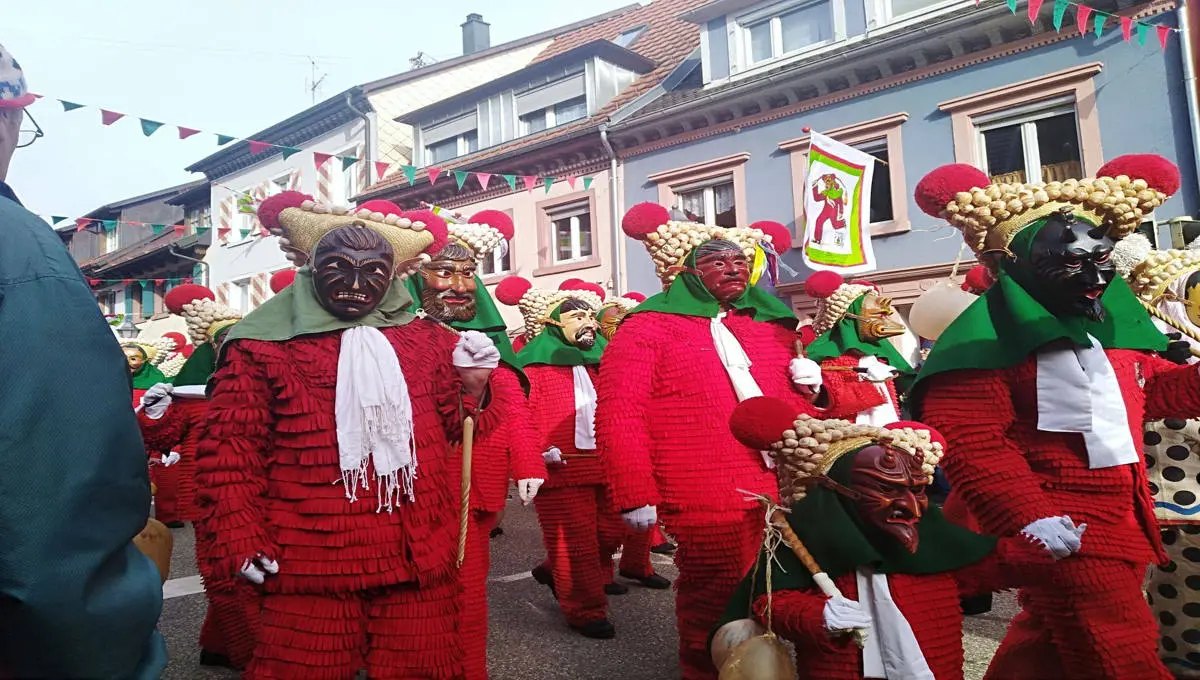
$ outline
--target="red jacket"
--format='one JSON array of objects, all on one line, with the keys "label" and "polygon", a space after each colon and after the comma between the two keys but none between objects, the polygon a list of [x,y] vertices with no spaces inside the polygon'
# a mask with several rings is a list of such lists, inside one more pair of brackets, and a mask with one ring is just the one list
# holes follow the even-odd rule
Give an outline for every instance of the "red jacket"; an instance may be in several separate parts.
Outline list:
[{"label": "red jacket", "polygon": [[[828,410],[827,417],[855,421],[857,414],[868,409],[884,404],[885,400],[876,383],[858,378],[860,374],[849,371],[833,371],[823,370],[823,379],[826,389],[838,395],[837,408]],[[838,367],[857,367],[863,355],[854,351],[834,358],[826,359],[820,362],[823,369]],[[898,408],[899,402],[894,380],[889,380],[886,384],[898,417],[900,413]]]},{"label": "red jacket", "polygon": [[[922,420],[938,430],[952,444],[942,462],[955,494],[960,496],[985,533],[1012,536],[1035,519],[1068,514],[1076,524],[1088,523],[1080,554],[1113,558],[1138,563],[1165,559],[1158,534],[1146,473],[1141,463],[1091,470],[1081,434],[1037,431],[1036,359],[1033,355],[1017,366],[1000,370],[958,370],[931,377],[924,400]],[[1150,353],[1130,350],[1107,350],[1123,395],[1134,442],[1141,454],[1143,422],[1168,417],[1188,418],[1200,415],[1200,377],[1195,366],[1178,366]]]},{"label": "red jacket", "polygon": [[487,512],[498,512],[504,509],[507,496],[509,477],[519,480],[534,478],[546,480],[547,472],[541,453],[539,437],[533,425],[533,413],[515,371],[502,364],[491,374],[491,401],[487,409],[496,419],[496,426],[475,438],[472,459],[472,485],[471,504],[473,508]]},{"label": "red jacket", "polygon": [[[225,364],[217,371],[198,459],[200,502],[209,509],[209,527],[215,534],[212,558],[215,574],[235,574],[243,560],[261,550],[280,563],[280,574],[269,579],[267,587],[277,592],[344,592],[420,580],[421,584],[454,576],[461,477],[457,448],[450,448],[461,432],[459,405],[461,384],[450,358],[458,335],[422,319],[403,326],[380,329],[396,350],[409,389],[413,412],[418,466],[414,501],[403,500],[393,512],[378,512],[374,493],[380,483],[368,469],[371,491],[359,491],[359,501],[350,503],[341,481],[334,408],[341,332],[309,335],[282,342],[236,340],[227,348]],[[481,414],[478,431],[485,434],[491,425],[488,409]],[[476,406],[464,396],[465,410]]]},{"label": "red jacket", "polygon": [[164,456],[173,451],[180,453],[180,459],[175,465],[179,466],[178,483],[176,492],[179,517],[184,520],[195,521],[199,514],[196,502],[195,473],[197,468],[196,457],[198,446],[209,404],[206,399],[180,397],[176,396],[161,419],[155,420],[149,418],[144,410],[138,413],[138,419],[147,450]]},{"label": "red jacket", "polygon": [[[626,511],[646,505],[662,505],[668,512],[745,510],[756,506],[745,499],[747,491],[777,499],[778,487],[774,472],[766,467],[760,454],[740,444],[730,432],[729,419],[738,401],[729,378],[715,351],[708,318],[644,311],[628,316],[602,356],[598,393],[597,436],[616,508]],[[818,410],[795,390],[788,369],[798,335],[780,324],[754,321],[748,313],[735,313],[723,319],[752,362],[751,373],[763,394],[787,400],[799,412],[816,414]]]},{"label": "red jacket", "polygon": [[[525,367],[524,371],[531,381],[529,402],[533,417],[533,429],[539,436],[538,454],[554,445],[564,454],[565,465],[549,465],[544,489],[605,484],[604,472],[598,457],[599,450],[577,450],[575,446],[575,408],[573,367],[536,364]],[[587,368],[594,385],[598,385],[598,366],[592,365]]]}]

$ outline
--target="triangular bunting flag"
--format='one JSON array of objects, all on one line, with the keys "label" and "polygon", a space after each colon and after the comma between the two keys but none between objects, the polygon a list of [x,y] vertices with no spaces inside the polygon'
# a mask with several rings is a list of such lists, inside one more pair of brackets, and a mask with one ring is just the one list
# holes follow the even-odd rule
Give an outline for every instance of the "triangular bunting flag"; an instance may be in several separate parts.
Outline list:
[{"label": "triangular bunting flag", "polygon": [[1102,37],[1102,34],[1107,15],[1098,12],[1094,19],[1094,33],[1097,38]]},{"label": "triangular bunting flag", "polygon": [[139,119],[141,126],[144,135],[148,137],[152,135],[165,124],[164,123],[145,119]]},{"label": "triangular bunting flag", "polygon": [[319,152],[313,152],[314,163],[317,168],[321,167],[333,157],[333,155]]},{"label": "triangular bunting flag", "polygon": [[106,126],[110,125],[114,123],[125,116],[125,114],[115,112],[101,109],[102,124]]},{"label": "triangular bunting flag", "polygon": [[583,177],[583,188],[585,191],[589,189],[592,184],[594,177]]},{"label": "triangular bunting flag", "polygon": [[186,139],[189,137],[199,133],[202,131],[195,129],[189,128],[181,126],[176,126],[178,130],[179,139],[182,140]]},{"label": "triangular bunting flag", "polygon": [[1080,31],[1081,37],[1085,37],[1088,31],[1088,20],[1093,10],[1090,6],[1079,4],[1077,11],[1077,20],[1078,30]]},{"label": "triangular bunting flag", "polygon": [[118,221],[114,220],[102,220],[103,230],[106,232],[110,232],[114,231],[117,227]]},{"label": "triangular bunting flag", "polygon": [[152,233],[156,236],[160,235],[165,229],[165,225],[161,224],[155,224],[151,225]]},{"label": "triangular bunting flag", "polygon": [[517,187],[516,182],[516,176],[509,174],[503,174],[502,177],[507,183],[512,191],[515,191]]},{"label": "triangular bunting flag", "polygon": [[89,219],[85,218],[78,218],[75,222],[77,228],[76,230],[77,232],[86,229],[90,221]]},{"label": "triangular bunting flag", "polygon": [[1150,25],[1138,22],[1136,26],[1138,43],[1144,46],[1149,32]]},{"label": "triangular bunting flag", "polygon": [[138,280],[137,283],[143,288],[153,288],[153,280]]},{"label": "triangular bunting flag", "polygon": [[486,190],[490,181],[492,175],[489,173],[482,173],[476,172],[475,175],[478,181],[481,188],[482,189]]},{"label": "triangular bunting flag", "polygon": [[236,138],[232,136],[224,135],[220,134],[216,134],[217,140],[218,145],[221,146],[225,145],[235,140]]},{"label": "triangular bunting flag", "polygon": [[185,230],[185,225],[181,224],[173,225],[173,229],[177,237],[178,236],[182,236]]},{"label": "triangular bunting flag", "polygon": [[542,180],[545,188],[545,192],[548,193],[551,191],[551,188],[554,183],[556,178],[552,177],[546,177]]},{"label": "triangular bunting flag", "polygon": [[1166,50],[1170,28],[1167,26],[1158,25],[1157,28],[1158,38],[1160,43],[1161,49]]},{"label": "triangular bunting flag", "polygon": [[360,160],[359,158],[348,156],[342,156],[341,159],[342,170],[344,171],[352,166]]},{"label": "triangular bunting flag", "polygon": [[207,232],[211,230],[211,226],[205,225],[197,225],[195,229],[197,234],[202,234]]},{"label": "triangular bunting flag", "polygon": [[52,224],[56,224],[64,221],[68,219],[68,217],[62,216],[51,216]]},{"label": "triangular bunting flag", "polygon": [[222,226],[217,228],[217,232],[218,238],[226,238],[231,232],[233,228],[226,226]]},{"label": "triangular bunting flag", "polygon": [[256,155],[271,148],[271,144],[259,141],[248,140],[249,148],[251,154]]},{"label": "triangular bunting flag", "polygon": [[385,175],[390,166],[390,163],[385,161],[376,161],[374,164],[376,171],[377,175],[377,179],[382,179]]},{"label": "triangular bunting flag", "polygon": [[298,147],[286,146],[280,146],[282,158],[286,160],[297,153],[298,153],[302,150]]},{"label": "triangular bunting flag", "polygon": [[74,110],[79,109],[84,107],[84,105],[71,102],[64,100],[59,100],[63,107],[65,113]]},{"label": "triangular bunting flag", "polygon": [[165,278],[157,278],[153,280],[155,284],[156,285],[160,285],[160,286],[165,284],[166,280]]},{"label": "triangular bunting flag", "polygon": [[461,191],[468,176],[468,172],[455,170],[453,173],[457,185],[457,189]]},{"label": "triangular bunting flag", "polygon": [[402,171],[411,186],[415,182],[416,172],[417,168],[415,166],[407,165],[402,165],[401,167]]},{"label": "triangular bunting flag", "polygon": [[134,284],[135,279],[122,279],[121,281],[123,285],[127,286],[132,285],[133,282]]},{"label": "triangular bunting flag", "polygon": [[427,173],[429,180],[431,184],[435,183],[442,171],[441,168],[431,167],[427,169]]},{"label": "triangular bunting flag", "polygon": [[1123,40],[1127,42],[1131,39],[1132,35],[1133,20],[1129,17],[1121,16],[1120,21],[1121,29]]},{"label": "triangular bunting flag", "polygon": [[537,177],[533,176],[522,176],[521,178],[524,183],[526,191],[532,191],[534,187],[537,183]]},{"label": "triangular bunting flag", "polygon": [[1006,0],[1008,8],[1014,15],[1017,11],[1017,0]]},{"label": "triangular bunting flag", "polygon": [[578,177],[574,176],[569,176],[565,178],[571,190],[575,190],[576,186],[576,182],[578,181]]},{"label": "triangular bunting flag", "polygon": [[93,287],[97,287],[101,284],[101,280],[97,279],[88,279],[89,286]]},{"label": "triangular bunting flag", "polygon": [[1028,17],[1031,24],[1036,22],[1036,21],[1044,0],[1028,0]]},{"label": "triangular bunting flag", "polygon": [[1061,31],[1065,13],[1069,5],[1068,0],[1055,0],[1053,19],[1053,25],[1056,31]]}]

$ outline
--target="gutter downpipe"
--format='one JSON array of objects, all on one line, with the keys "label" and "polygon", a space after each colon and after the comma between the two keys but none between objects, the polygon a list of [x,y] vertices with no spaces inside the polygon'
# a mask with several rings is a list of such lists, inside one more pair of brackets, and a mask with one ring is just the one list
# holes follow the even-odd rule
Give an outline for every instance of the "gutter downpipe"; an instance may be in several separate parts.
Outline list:
[{"label": "gutter downpipe", "polygon": [[177,251],[174,244],[170,244],[168,247],[168,252],[180,259],[194,262],[200,265],[202,269],[202,275],[203,285],[208,288],[209,284],[209,264],[201,260],[187,256]]},{"label": "gutter downpipe", "polygon": [[374,156],[374,148],[372,142],[371,125],[371,121],[367,114],[361,111],[354,106],[353,100],[351,92],[345,92],[345,99],[347,107],[359,117],[364,123],[364,160],[367,164],[367,185],[364,189],[364,191],[374,184],[376,175],[373,164]]},{"label": "gutter downpipe", "polygon": [[1193,153],[1196,188],[1200,194],[1200,101],[1198,103],[1196,74],[1194,60],[1194,52],[1192,47],[1190,22],[1188,16],[1189,2],[1181,2],[1176,11],[1177,19],[1180,30],[1181,48],[1181,58],[1185,80],[1186,96]]},{"label": "gutter downpipe", "polygon": [[612,294],[615,298],[622,294],[621,285],[621,248],[623,237],[623,233],[619,226],[620,202],[617,177],[618,167],[618,159],[608,137],[608,122],[600,124],[599,131],[602,144],[610,158],[610,176],[609,180],[610,202],[610,211],[613,228],[611,237],[612,263],[611,269],[612,275]]}]

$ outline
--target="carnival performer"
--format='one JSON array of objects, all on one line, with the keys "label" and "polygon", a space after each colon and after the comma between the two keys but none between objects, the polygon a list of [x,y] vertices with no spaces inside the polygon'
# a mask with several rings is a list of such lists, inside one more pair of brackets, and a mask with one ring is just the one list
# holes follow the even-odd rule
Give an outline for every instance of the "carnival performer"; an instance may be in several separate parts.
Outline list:
[{"label": "carnival performer", "polygon": [[896,321],[890,299],[882,296],[878,288],[867,281],[846,282],[837,272],[824,271],[813,274],[805,282],[805,293],[818,302],[812,328],[817,338],[806,346],[806,356],[821,364],[827,385],[839,393],[839,408],[827,415],[882,427],[900,419],[900,396],[915,375],[910,365],[887,338],[904,334],[906,328]]},{"label": "carnival performer", "polygon": [[547,555],[547,562],[532,571],[535,579],[551,588],[570,627],[586,637],[602,639],[614,638],[615,628],[607,617],[607,593],[621,591],[613,585],[613,555],[624,541],[626,548],[620,564],[621,573],[659,588],[667,581],[655,574],[649,560],[649,532],[643,530],[627,537],[623,523],[607,496],[602,465],[598,459],[595,429],[596,391],[594,385],[605,341],[599,334],[595,314],[601,302],[599,294],[585,286],[555,290],[536,289],[524,278],[510,275],[495,290],[499,302],[519,307],[525,322],[525,335],[531,339],[517,356],[531,384],[529,402],[549,476],[535,503]]},{"label": "carnival performer", "polygon": [[[206,386],[216,367],[216,357],[223,340],[241,317],[239,313],[216,302],[212,290],[198,284],[184,284],[171,289],[164,298],[164,304],[170,312],[183,318],[194,350],[171,384],[157,384],[143,395],[139,423],[148,448],[169,453],[160,465],[152,466],[160,496],[156,501],[156,512],[161,520],[165,513],[180,527],[185,519],[193,522],[197,563],[201,572],[208,606],[199,639],[201,665],[244,669],[249,662],[258,639],[260,595],[248,581],[212,572],[210,556],[214,540],[213,530],[197,500],[196,487],[197,456],[208,413]],[[164,484],[173,489],[175,495],[167,506],[162,505],[161,494]]]},{"label": "carnival performer", "polygon": [[[475,438],[471,471],[471,518],[470,537],[461,574],[463,591],[461,637],[466,668],[466,679],[487,678],[487,635],[488,625],[487,580],[490,563],[490,536],[506,504],[511,469],[522,504],[531,503],[547,476],[527,400],[527,379],[516,363],[501,315],[477,273],[480,259],[511,243],[514,233],[512,220],[503,212],[487,209],[462,222],[448,221],[449,242],[405,282],[420,306],[419,313],[459,331],[474,330],[491,337],[500,352],[501,364],[491,375],[491,410],[500,424]],[[361,209],[376,209],[377,201],[363,203]]]},{"label": "carnival performer", "polygon": [[[985,533],[1012,537],[1036,519],[1065,516],[1089,527],[1078,557],[1056,565],[1053,583],[1030,585],[1022,590],[1022,608],[989,668],[989,678],[1170,678],[1156,653],[1157,629],[1141,590],[1148,561],[1164,559],[1140,448],[1143,421],[1200,415],[1200,378],[1195,367],[1179,367],[1155,354],[1169,345],[1123,280],[1114,278],[1113,242],[1128,235],[1179,186],[1178,169],[1159,156],[1122,156],[1099,169],[1097,178],[1031,185],[995,184],[973,166],[953,165],[934,170],[917,185],[915,200],[928,214],[941,216],[962,232],[968,245],[995,272],[996,283],[943,331],[925,363],[915,389],[923,419],[954,443],[943,464],[951,484]],[[1079,538],[1064,525],[1057,540],[1070,544]]]},{"label": "carnival performer", "polygon": [[167,381],[165,377],[158,368],[153,365],[152,361],[157,354],[157,349],[152,343],[129,340],[120,343],[130,372],[133,390],[133,407],[136,408],[141,402],[141,397],[150,387]]},{"label": "carnival performer", "polygon": [[[729,426],[740,441],[749,447],[770,451],[778,466],[781,506],[771,513],[771,539],[728,605],[722,625],[752,617],[795,644],[800,678],[818,680],[857,680],[863,678],[918,678],[962,680],[964,656],[959,597],[1049,580],[1050,564],[1071,554],[1051,547],[1055,536],[1045,528],[1051,525],[1075,528],[1068,517],[1053,517],[1034,521],[1015,536],[998,539],[977,534],[947,522],[925,494],[946,443],[939,434],[921,423],[897,420],[883,427],[840,420],[819,420],[796,412],[784,401],[763,397],[745,401],[736,408]],[[739,626],[718,629],[713,641],[720,641]],[[853,640],[856,631],[864,644],[860,649]]]},{"label": "carnival performer", "polygon": [[[1159,656],[1176,678],[1200,678],[1200,588],[1200,454],[1200,420],[1171,418],[1147,422],[1143,434],[1146,466],[1161,538],[1169,563],[1154,567],[1148,586],[1149,604],[1159,623]],[[1117,269],[1150,312],[1157,327],[1177,342],[1173,344],[1177,355],[1168,357],[1179,363],[1197,364],[1200,350],[1200,251],[1193,246],[1185,250],[1154,251],[1147,238],[1136,232],[1117,244],[1113,256]]]},{"label": "carnival performer", "polygon": [[500,359],[492,342],[479,333],[458,334],[404,311],[413,303],[400,279],[446,243],[445,224],[437,219],[326,206],[294,191],[269,197],[257,210],[264,227],[283,229],[292,247],[308,255],[312,265],[298,270],[295,281],[231,330],[219,355],[206,426],[199,448],[199,493],[216,540],[207,561],[220,577],[239,575],[263,587],[260,637],[246,675],[255,678],[350,679],[365,665],[369,677],[459,678],[464,674],[457,633],[459,594],[455,555],[459,534],[461,470],[455,465],[449,442],[460,437],[462,417],[474,415],[482,434],[491,426],[485,404],[488,376]]},{"label": "carnival performer", "polygon": [[666,529],[679,545],[676,607],[683,677],[687,680],[717,677],[707,650],[707,638],[726,601],[756,557],[762,515],[751,495],[777,495],[768,459],[735,441],[726,424],[738,401],[763,394],[790,399],[798,411],[817,412],[812,400],[834,405],[833,395],[823,389],[820,367],[813,361],[796,357],[797,319],[782,302],[754,286],[750,262],[789,246],[786,228],[773,222],[732,229],[671,220],[665,207],[641,203],[626,214],[621,224],[626,233],[645,242],[666,290],[638,305],[622,322],[619,331],[604,351],[598,388],[597,435],[614,503],[631,526],[649,528],[658,523],[659,509]]}]

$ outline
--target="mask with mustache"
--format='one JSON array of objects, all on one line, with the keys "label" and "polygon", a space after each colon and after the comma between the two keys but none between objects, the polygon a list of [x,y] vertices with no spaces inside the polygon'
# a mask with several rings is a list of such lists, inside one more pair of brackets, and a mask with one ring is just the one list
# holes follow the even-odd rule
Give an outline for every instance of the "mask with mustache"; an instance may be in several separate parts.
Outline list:
[{"label": "mask with mustache", "polygon": [[594,311],[591,306],[581,300],[571,299],[562,303],[558,309],[558,324],[567,342],[587,351],[595,346],[598,327]]},{"label": "mask with mustache", "polygon": [[1068,212],[1052,214],[1032,240],[1028,264],[1017,262],[1016,267],[1025,267],[1034,280],[1036,291],[1030,291],[1052,314],[1069,316],[1085,316],[1094,321],[1103,321],[1105,314],[1100,298],[1117,273],[1111,257],[1114,244],[1103,229],[1078,220]]},{"label": "mask with mustache", "polygon": [[343,320],[360,319],[373,311],[389,289],[393,279],[394,259],[392,247],[381,235],[359,224],[354,224],[332,230],[319,241],[313,252],[313,277],[317,297],[321,305],[334,316]]},{"label": "mask with mustache", "polygon": [[476,316],[477,264],[469,250],[460,244],[450,243],[429,262],[421,266],[419,273],[423,284],[420,302],[425,312],[437,320],[445,323],[470,321]]},{"label": "mask with mustache", "polygon": [[719,302],[723,304],[730,303],[738,298],[748,289],[751,271],[749,261],[738,245],[722,239],[714,239],[697,246],[695,253],[695,272],[708,292]]}]

